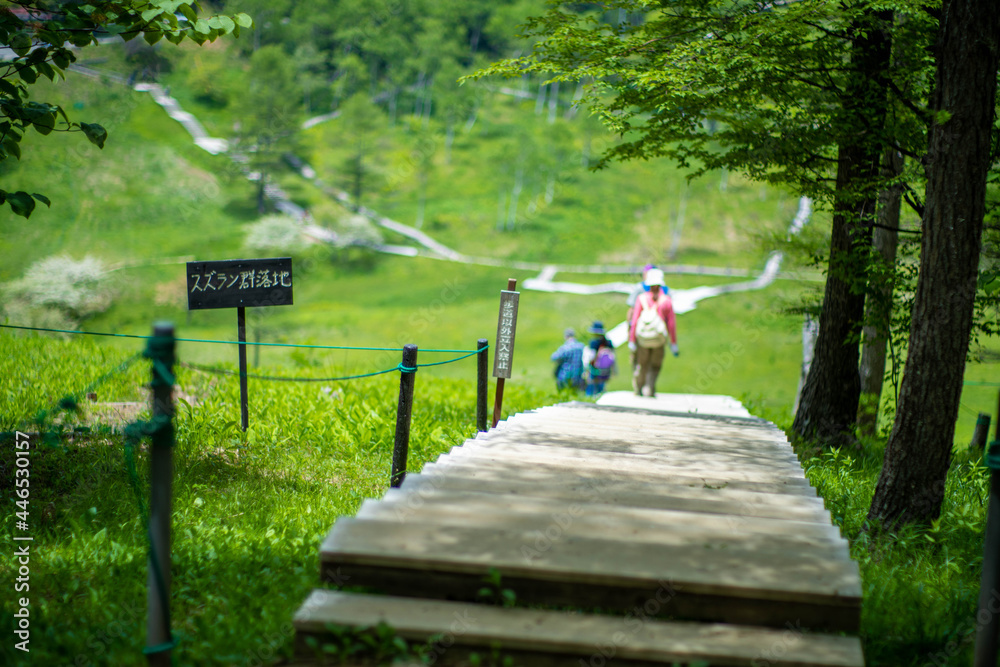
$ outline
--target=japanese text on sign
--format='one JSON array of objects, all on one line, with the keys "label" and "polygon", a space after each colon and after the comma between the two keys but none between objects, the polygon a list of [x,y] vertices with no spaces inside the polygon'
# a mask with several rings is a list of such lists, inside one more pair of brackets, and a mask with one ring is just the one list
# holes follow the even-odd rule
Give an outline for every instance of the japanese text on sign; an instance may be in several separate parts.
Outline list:
[{"label": "japanese text on sign", "polygon": [[493,376],[500,378],[510,378],[511,376],[519,293],[514,291],[502,290],[494,360]]},{"label": "japanese text on sign", "polygon": [[272,258],[253,260],[231,260],[207,262],[188,262],[187,269],[188,302],[190,310],[199,309],[286,305],[292,305],[292,267],[290,258]]}]

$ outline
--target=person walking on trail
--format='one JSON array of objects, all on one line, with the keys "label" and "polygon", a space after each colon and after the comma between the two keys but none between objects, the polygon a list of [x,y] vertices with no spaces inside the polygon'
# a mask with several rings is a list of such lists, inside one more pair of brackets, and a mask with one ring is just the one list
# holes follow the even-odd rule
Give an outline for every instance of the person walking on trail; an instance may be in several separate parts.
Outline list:
[{"label": "person walking on trail", "polygon": [[606,337],[603,322],[596,320],[588,330],[592,337],[590,341],[583,351],[583,361],[586,384],[586,396],[596,396],[603,393],[606,382],[615,374],[617,370],[613,343]]},{"label": "person walking on trail", "polygon": [[555,373],[557,389],[571,388],[577,390],[584,388],[583,370],[583,360],[584,344],[576,340],[574,330],[570,328],[564,331],[564,342],[551,356],[551,360],[556,363]]},{"label": "person walking on trail", "polygon": [[668,342],[672,353],[675,357],[679,355],[676,333],[676,320],[671,299],[665,292],[663,273],[658,269],[650,269],[646,275],[645,282],[649,287],[649,291],[638,297],[630,315],[629,341],[635,345],[636,355],[633,377],[633,388],[636,395],[651,397],[655,396],[655,386],[662,364]]},{"label": "person walking on trail", "polygon": [[626,304],[629,308],[629,312],[630,314],[637,298],[644,293],[648,291],[649,287],[646,283],[647,274],[650,270],[658,268],[652,264],[646,264],[643,269],[642,274],[642,280],[635,284],[626,300]]}]

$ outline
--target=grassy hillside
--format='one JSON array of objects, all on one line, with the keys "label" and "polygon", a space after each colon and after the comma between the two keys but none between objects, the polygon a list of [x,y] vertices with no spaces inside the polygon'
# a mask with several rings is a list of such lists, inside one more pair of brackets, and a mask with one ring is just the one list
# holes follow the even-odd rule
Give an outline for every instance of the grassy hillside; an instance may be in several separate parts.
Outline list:
[{"label": "grassy hillside", "polygon": [[[353,513],[364,498],[381,496],[386,485],[396,375],[351,383],[288,384],[251,380],[251,430],[239,432],[235,380],[182,368],[177,381],[186,402],[178,417],[175,608],[182,661],[192,664],[249,664],[265,647],[280,654],[291,648],[283,627],[315,580],[316,543],[337,515]],[[415,225],[424,199],[423,230],[468,255],[569,264],[671,262],[737,268],[760,269],[770,245],[755,240],[781,236],[795,211],[795,198],[720,173],[688,185],[679,172],[662,163],[625,164],[595,174],[584,166],[606,140],[581,116],[549,123],[532,102],[488,94],[471,128],[459,123],[449,152],[446,128],[433,117],[426,125],[403,114],[379,120],[377,172],[364,203],[402,222]],[[246,228],[257,219],[253,185],[238,176],[228,158],[205,154],[148,96],[73,76],[66,83],[42,88],[45,97],[64,104],[79,119],[104,123],[112,132],[107,147],[99,152],[79,136],[31,137],[20,165],[3,167],[6,187],[44,191],[55,203],[26,221],[0,210],[0,282],[15,281],[35,261],[56,254],[97,256],[107,264],[112,306],[81,325],[91,331],[147,334],[154,320],[171,319],[185,338],[234,340],[236,315],[230,310],[186,312],[183,258],[222,259],[254,255],[243,246]],[[53,503],[39,518],[37,631],[53,664],[84,655],[98,663],[141,664],[142,613],[131,611],[145,579],[141,519],[117,443],[94,436],[67,450],[55,449],[38,467],[38,508]],[[872,544],[859,528],[881,463],[880,442],[856,452],[802,453],[806,469],[848,537],[862,569],[866,600],[862,631],[870,664],[923,664],[927,655],[962,639],[975,596],[986,475],[967,454],[957,458],[940,524]],[[295,254],[295,305],[250,312],[250,340],[389,349],[416,342],[422,364],[457,356],[432,349],[471,349],[478,338],[495,338],[498,293],[512,276],[522,282],[532,273],[423,258],[345,256],[316,245]],[[707,299],[677,321],[682,356],[666,360],[659,391],[722,393],[742,399],[755,413],[787,426],[799,374],[801,320],[786,309],[822,287],[818,281],[781,279],[765,290]],[[6,381],[0,403],[0,430],[18,426],[68,393],[78,392],[143,347],[139,340],[71,337],[53,341],[0,331],[0,368]],[[513,379],[507,383],[505,408],[518,411],[568,398],[554,393],[550,357],[567,325],[582,331],[596,318],[610,325],[625,317],[622,294],[588,297],[522,291]],[[472,432],[472,359],[418,371],[411,466],[415,469]],[[314,378],[390,369],[399,362],[398,351],[262,347],[249,353],[255,372]],[[305,132],[301,152],[327,183],[341,183],[351,137],[348,125],[332,120]],[[225,137],[235,121],[232,108],[200,99],[179,67],[168,78],[175,96],[216,135]],[[312,183],[286,169],[275,177],[323,225],[348,215]],[[100,401],[140,401],[148,367],[140,363],[97,388]],[[968,385],[955,439],[964,448],[978,411],[994,409],[994,386]],[[234,346],[184,342],[178,347],[179,360],[235,368]],[[681,289],[735,279],[668,274],[669,286]],[[968,381],[994,381],[993,364],[972,364]],[[637,277],[558,274],[557,279],[592,283]],[[116,619],[123,631],[98,646],[88,640]],[[523,152],[523,181],[517,210],[508,209]],[[628,388],[625,351],[610,389]],[[821,241],[828,222],[820,215],[807,232]],[[108,68],[120,62],[108,49]]]},{"label": "grassy hillside", "polygon": [[[483,100],[473,122],[456,123],[450,148],[447,128],[434,116],[427,122],[399,113],[392,123],[385,113],[378,119],[374,179],[365,190],[364,203],[404,223],[415,224],[423,201],[422,228],[440,241],[470,255],[568,264],[657,262],[668,266],[668,282],[675,290],[730,280],[669,274],[670,263],[757,269],[772,246],[793,217],[798,201],[784,193],[719,172],[691,183],[666,162],[630,163],[595,172],[586,167],[610,140],[583,114],[549,120],[531,101],[481,90]],[[254,256],[243,244],[247,225],[257,219],[253,184],[245,180],[227,157],[207,154],[145,94],[74,75],[60,85],[39,84],[40,97],[62,103],[76,118],[106,124],[112,136],[102,152],[77,135],[31,136],[22,161],[3,174],[8,187],[41,190],[53,198],[53,209],[39,208],[29,222],[0,211],[0,282],[16,280],[32,262],[56,254],[98,256],[110,269],[111,309],[83,323],[92,330],[148,333],[152,320],[173,319],[184,338],[235,339],[235,314],[229,311],[186,312],[182,260]],[[472,349],[479,337],[494,338],[498,295],[508,279],[533,277],[525,271],[385,256],[353,264],[321,245],[295,255],[296,305],[251,312],[251,341],[394,348],[411,341],[424,349]],[[735,395],[782,424],[790,419],[801,352],[798,317],[782,313],[806,292],[815,294],[821,283],[779,279],[770,289],[709,299],[678,321],[682,357],[668,360],[660,391],[700,391]],[[612,326],[625,316],[622,295],[589,297],[528,292],[523,293],[513,382],[546,389],[552,381],[550,357],[567,325],[582,330],[596,318]],[[337,118],[304,131],[300,152],[327,184],[341,184],[351,141],[349,122]],[[269,367],[322,364],[364,373],[395,365],[386,353],[262,348],[250,360]],[[215,134],[225,136],[235,121],[233,104],[221,106],[195,94],[180,64],[167,78],[173,94]],[[289,169],[274,175],[296,202],[308,208],[318,223],[332,225],[349,214],[316,186]],[[992,410],[992,387],[968,387],[955,441],[968,442],[976,412]],[[203,363],[234,364],[232,346],[187,344],[181,347],[182,358]],[[230,56],[216,47],[209,53],[180,52],[179,62]],[[558,275],[557,280],[634,280],[636,276]],[[472,362],[433,369],[441,376],[465,376]],[[828,223],[819,213],[807,232],[821,243]],[[102,47],[103,68],[123,67],[113,47]],[[524,174],[516,211],[509,207],[519,165]],[[989,380],[990,366],[972,365],[969,380]],[[629,387],[624,353],[620,373],[609,388]],[[422,361],[445,358],[428,352]]]}]

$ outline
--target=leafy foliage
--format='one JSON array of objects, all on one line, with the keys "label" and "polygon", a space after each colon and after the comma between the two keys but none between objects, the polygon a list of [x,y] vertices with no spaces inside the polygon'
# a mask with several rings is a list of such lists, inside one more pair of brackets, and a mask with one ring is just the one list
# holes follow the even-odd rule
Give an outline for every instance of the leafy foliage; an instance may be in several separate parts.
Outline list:
[{"label": "leafy foliage", "polygon": [[[0,7],[0,44],[8,45],[16,57],[0,65],[0,161],[21,158],[21,142],[26,132],[32,128],[43,136],[55,131],[79,131],[94,145],[103,148],[108,133],[100,124],[71,121],[61,106],[31,100],[30,87],[43,77],[51,81],[65,76],[65,72],[77,60],[74,50],[96,44],[100,37],[118,36],[127,41],[141,36],[150,46],[164,39],[176,44],[188,39],[200,44],[230,33],[238,36],[240,29],[253,26],[248,15],[199,17],[199,3],[179,0],[117,0],[96,5],[43,0],[13,0]],[[38,202],[50,207],[50,201],[44,195],[22,191],[10,192],[0,189],[0,205],[7,203],[15,214],[28,218]]]}]

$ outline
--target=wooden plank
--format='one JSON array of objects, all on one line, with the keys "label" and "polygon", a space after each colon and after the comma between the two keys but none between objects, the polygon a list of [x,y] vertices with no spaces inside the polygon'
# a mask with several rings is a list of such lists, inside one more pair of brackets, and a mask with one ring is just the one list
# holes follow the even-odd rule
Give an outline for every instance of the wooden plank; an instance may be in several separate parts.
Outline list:
[{"label": "wooden plank", "polygon": [[750,458],[756,457],[798,462],[798,458],[787,442],[769,438],[739,437],[706,428],[702,431],[665,427],[657,430],[628,428],[624,426],[612,428],[583,424],[551,422],[547,424],[533,424],[515,423],[502,430],[479,434],[474,441],[485,442],[499,438],[518,439],[549,436],[555,446],[589,446],[603,448],[602,441],[629,443],[634,446],[655,447],[666,447],[723,453],[737,453]]},{"label": "wooden plank", "polygon": [[[541,610],[509,609],[483,605],[315,590],[292,619],[296,632],[296,652],[308,656],[305,638],[310,636],[322,641],[330,625],[363,629],[385,622],[407,641],[424,642],[438,638],[431,646],[434,664],[452,665],[468,664],[469,653],[477,651],[490,657],[497,646],[501,657],[509,656],[517,664],[527,667],[561,665],[603,665],[610,658],[616,664],[636,666],[705,662],[713,665],[793,667],[860,667],[864,665],[859,639],[802,632],[797,626],[776,630],[745,626],[658,621],[647,618],[645,611],[623,617]],[[655,596],[647,601],[650,607],[661,604]]]},{"label": "wooden plank", "polygon": [[617,459],[624,457],[646,457],[657,461],[671,463],[675,462],[702,463],[714,466],[752,470],[787,472],[799,477],[804,475],[797,458],[765,458],[747,453],[723,452],[696,448],[670,442],[647,442],[636,444],[621,440],[602,439],[598,441],[561,434],[532,433],[523,435],[508,434],[501,438],[468,440],[460,446],[466,449],[502,452],[537,451],[529,448],[542,448],[553,451],[558,456],[613,457]]},{"label": "wooden plank", "polygon": [[498,474],[507,475],[511,478],[523,479],[533,471],[543,471],[554,474],[575,474],[579,479],[634,480],[641,483],[655,483],[678,486],[685,485],[719,490],[732,489],[766,493],[778,493],[812,498],[816,497],[815,489],[802,480],[792,479],[773,482],[752,481],[726,478],[718,474],[685,474],[680,470],[669,471],[642,469],[622,470],[604,467],[581,467],[549,462],[534,462],[507,460],[500,462],[470,457],[456,457],[449,454],[441,456],[432,464],[438,472],[455,466],[457,475],[469,469],[493,470]]},{"label": "wooden plank", "polygon": [[570,431],[555,432],[539,428],[523,428],[519,427],[478,436],[466,442],[486,447],[495,446],[502,443],[541,445],[644,455],[655,455],[662,452],[705,454],[712,456],[722,456],[734,461],[763,464],[773,463],[801,465],[789,447],[774,444],[753,442],[737,444],[727,442],[725,448],[713,443],[706,443],[704,439],[647,434],[621,431],[611,433]]},{"label": "wooden plank", "polygon": [[810,522],[831,525],[831,517],[820,498],[739,491],[731,489],[709,489],[704,486],[684,486],[657,484],[645,482],[597,479],[587,482],[574,475],[545,474],[537,470],[527,479],[511,478],[491,469],[470,468],[460,472],[453,468],[451,474],[442,474],[432,464],[419,473],[408,473],[402,488],[418,491],[422,489],[487,493],[573,501],[591,499],[621,507],[636,507],[741,516],[752,516]]},{"label": "wooden plank", "polygon": [[320,556],[322,575],[329,580],[339,579],[352,585],[369,586],[388,594],[474,600],[491,569],[497,568],[519,597],[530,603],[584,605],[627,609],[667,583],[677,592],[662,612],[680,618],[777,626],[798,619],[807,628],[857,631],[860,609],[860,581],[856,563],[837,559],[804,559],[796,553],[763,553],[761,558],[749,558],[746,551],[632,542],[625,549],[619,541],[577,536],[541,541],[536,531],[508,527],[488,528],[346,518],[338,520],[322,545]]},{"label": "wooden plank", "polygon": [[520,531],[536,531],[540,540],[549,541],[594,536],[619,542],[624,549],[638,542],[689,547],[694,550],[728,549],[732,552],[745,551],[747,559],[758,559],[768,554],[794,552],[803,558],[850,560],[848,545],[835,526],[742,515],[719,515],[625,507],[582,501],[562,502],[521,497],[434,491],[419,493],[407,490],[390,489],[382,500],[366,500],[356,514],[358,518],[405,522],[436,523],[470,527],[515,528]]},{"label": "wooden plank", "polygon": [[458,460],[482,465],[535,464],[572,468],[579,470],[595,470],[675,477],[692,477],[711,480],[752,482],[793,487],[809,487],[809,483],[799,471],[768,471],[739,469],[733,466],[702,464],[695,461],[685,462],[666,462],[650,457],[611,455],[600,452],[525,446],[503,451],[494,451],[460,447],[453,448],[448,454],[440,457],[437,462],[442,463],[448,460]]},{"label": "wooden plank", "polygon": [[806,481],[798,462],[761,464],[755,463],[749,464],[707,452],[696,454],[680,451],[671,451],[665,448],[654,454],[625,453],[568,447],[554,447],[529,443],[495,442],[488,446],[472,440],[452,448],[448,453],[454,455],[480,455],[498,458],[514,458],[520,460],[559,461],[584,465],[596,464],[603,467],[610,463],[629,467],[685,467],[701,471],[743,475],[742,479],[757,478],[792,477]]}]

